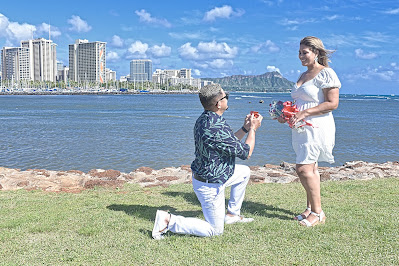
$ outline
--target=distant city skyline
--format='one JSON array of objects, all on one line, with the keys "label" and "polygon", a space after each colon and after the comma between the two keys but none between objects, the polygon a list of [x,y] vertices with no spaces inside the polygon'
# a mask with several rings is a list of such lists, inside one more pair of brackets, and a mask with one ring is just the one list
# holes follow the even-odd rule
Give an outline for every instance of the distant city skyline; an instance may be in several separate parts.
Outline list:
[{"label": "distant city skyline", "polygon": [[310,35],[319,37],[328,49],[337,50],[332,56],[330,65],[337,73],[342,83],[341,93],[376,94],[399,94],[399,21],[399,2],[392,0],[377,0],[360,2],[356,0],[317,1],[269,0],[237,1],[162,1],[132,2],[117,0],[112,1],[112,5],[104,1],[96,2],[95,8],[91,2],[71,0],[63,6],[47,1],[30,1],[22,0],[17,4],[10,2],[3,3],[0,9],[0,47],[20,47],[20,42],[25,40],[50,37],[57,45],[57,60],[69,67],[69,55],[68,46],[74,43],[76,39],[85,39],[107,43],[106,56],[106,67],[115,71],[118,78],[130,74],[130,62],[134,59],[152,59],[153,69],[192,69],[193,78],[221,77],[235,75],[258,75],[272,71],[278,71],[287,79],[295,81],[301,72],[306,71],[297,57],[299,42],[303,37]]}]

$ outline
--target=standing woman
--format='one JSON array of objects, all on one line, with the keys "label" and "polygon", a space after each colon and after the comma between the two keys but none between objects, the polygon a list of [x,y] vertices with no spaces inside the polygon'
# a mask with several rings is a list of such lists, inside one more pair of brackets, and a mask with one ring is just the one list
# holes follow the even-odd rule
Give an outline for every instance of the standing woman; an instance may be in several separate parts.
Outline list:
[{"label": "standing woman", "polygon": [[313,226],[325,222],[326,218],[321,206],[320,181],[320,175],[318,169],[318,162],[322,161],[330,163],[334,163],[334,158],[332,152],[335,142],[335,122],[331,111],[335,110],[338,106],[339,102],[339,90],[341,84],[334,70],[328,67],[329,55],[333,52],[324,48],[322,41],[315,37],[309,36],[302,39],[300,43],[299,54],[299,58],[303,66],[307,66],[307,70],[302,74],[292,90],[291,95],[299,111],[292,117],[290,122],[294,124],[303,119],[314,126],[305,126],[305,132],[292,131],[292,144],[296,154],[296,171],[303,186],[306,191],[307,199],[307,206],[306,210],[294,218],[303,226]]}]

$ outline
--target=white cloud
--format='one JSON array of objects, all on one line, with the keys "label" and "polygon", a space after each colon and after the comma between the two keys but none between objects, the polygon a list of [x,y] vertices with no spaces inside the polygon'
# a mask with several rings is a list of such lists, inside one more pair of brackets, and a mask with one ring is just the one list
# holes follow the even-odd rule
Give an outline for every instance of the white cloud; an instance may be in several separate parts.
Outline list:
[{"label": "white cloud", "polygon": [[269,6],[272,6],[276,4],[278,5],[282,3],[284,1],[282,0],[273,1],[269,0],[263,0],[261,1]]},{"label": "white cloud", "polygon": [[200,42],[197,47],[199,53],[210,58],[234,58],[238,53],[238,48],[236,47],[231,47],[226,43],[225,42],[221,43],[217,43],[216,41],[211,41],[213,42]]},{"label": "white cloud", "polygon": [[171,52],[171,47],[167,46],[163,43],[159,46],[160,45],[154,45],[151,47],[146,43],[144,43],[140,41],[134,41],[136,42],[132,43],[128,49],[128,58],[135,57],[141,57],[146,58],[151,57],[155,59],[162,57],[166,57],[170,56]]},{"label": "white cloud", "polygon": [[171,48],[172,47],[166,46],[163,42],[161,46],[156,45],[152,46],[149,50],[154,57],[165,57],[170,56],[171,52]]},{"label": "white cloud", "polygon": [[270,40],[268,40],[264,43],[262,43],[258,45],[252,47],[251,50],[256,53],[261,52],[276,53],[280,51],[280,48],[274,43]]},{"label": "white cloud", "polygon": [[319,22],[319,21],[313,18],[307,19],[296,19],[290,20],[286,18],[279,22],[280,24],[285,26],[298,25],[310,23],[314,23]]},{"label": "white cloud", "polygon": [[278,68],[274,66],[267,66],[267,72],[277,72],[281,73],[279,68]]},{"label": "white cloud", "polygon": [[108,52],[106,56],[107,62],[108,60],[111,61],[116,61],[120,59],[120,56],[118,55],[119,54],[113,51],[110,52]]},{"label": "white cloud", "polygon": [[193,75],[197,76],[201,76],[201,71],[197,69],[193,69]]},{"label": "white cloud", "polygon": [[320,21],[313,18],[307,19],[289,19],[285,18],[282,20],[277,22],[281,25],[286,26],[286,29],[291,31],[295,31],[298,30],[299,26],[303,24],[316,23],[320,22]]},{"label": "white cloud", "polygon": [[194,66],[198,68],[205,69],[206,69],[210,66],[206,63],[208,62],[203,62],[193,61]]},{"label": "white cloud", "polygon": [[197,49],[191,46],[191,43],[187,43],[183,45],[178,49],[181,57],[185,59],[189,59],[194,60],[198,59],[199,57]]},{"label": "white cloud", "polygon": [[356,82],[360,80],[373,80],[374,83],[376,79],[377,80],[395,82],[399,83],[399,69],[396,65],[396,63],[391,63],[388,67],[384,67],[380,66],[376,67],[368,67],[356,73],[346,74],[343,75],[344,79],[350,82]]},{"label": "white cloud", "polygon": [[115,35],[112,37],[111,46],[118,47],[123,47],[124,43],[124,41],[117,35]]},{"label": "white cloud", "polygon": [[211,42],[200,42],[196,47],[192,47],[190,42],[183,45],[179,48],[180,56],[185,59],[196,60],[217,59],[221,58],[224,59],[228,59],[235,58],[238,53],[238,47],[231,47],[225,42],[221,43],[217,43],[215,40]]},{"label": "white cloud", "polygon": [[216,7],[213,9],[207,12],[206,13],[203,19],[205,21],[212,22],[216,20],[217,18],[221,18],[228,19],[234,16],[238,17],[243,15],[245,12],[245,11],[241,9],[237,9],[234,11],[232,7],[227,5],[225,5],[221,7]]},{"label": "white cloud", "polygon": [[301,24],[301,22],[297,20],[290,20],[286,18],[284,19],[280,22],[280,24],[285,26],[296,25]]},{"label": "white cloud", "polygon": [[38,34],[45,35],[47,37],[49,33],[49,29],[50,30],[51,36],[51,38],[60,36],[61,34],[60,30],[57,27],[53,26],[50,25],[46,23],[43,23],[38,26],[37,31]]},{"label": "white cloud", "polygon": [[355,52],[356,57],[361,59],[365,59],[367,60],[376,58],[378,55],[375,53],[366,53],[361,49],[356,49]]},{"label": "white cloud", "polygon": [[391,71],[384,71],[386,72],[381,72],[376,74],[382,79],[387,81],[391,81],[395,75],[395,72]]},{"label": "white cloud", "polygon": [[172,26],[166,19],[160,19],[152,17],[151,14],[146,11],[146,10],[143,9],[139,11],[137,9],[135,12],[139,17],[141,22],[143,22],[150,23],[150,24],[163,26],[169,28]]},{"label": "white cloud", "polygon": [[32,35],[36,30],[36,26],[32,25],[26,23],[20,24],[16,22],[10,22],[6,30],[8,36],[12,39],[14,39],[18,41],[31,39]]},{"label": "white cloud", "polygon": [[399,8],[395,8],[397,9],[392,9],[381,12],[383,13],[393,15],[399,14]]},{"label": "white cloud", "polygon": [[137,41],[133,43],[132,43],[128,49],[128,50],[131,54],[142,55],[146,55],[146,53],[148,49],[148,44],[146,43],[142,43],[141,41]]},{"label": "white cloud", "polygon": [[26,40],[31,39],[32,35],[36,30],[36,26],[32,25],[26,23],[20,24],[17,22],[11,22],[7,17],[0,13],[0,36],[5,37],[7,45],[10,45],[18,43],[22,40]]},{"label": "white cloud", "polygon": [[234,64],[232,60],[219,59],[215,59],[209,62],[209,66],[212,68],[221,69],[229,68],[233,66],[233,64]]},{"label": "white cloud", "polygon": [[326,19],[330,21],[338,19],[339,16],[337,15],[333,15],[331,16],[327,16]]},{"label": "white cloud", "polygon": [[371,48],[379,48],[383,45],[388,45],[394,41],[391,35],[386,34],[379,32],[374,32],[366,31],[368,32],[361,33],[356,35],[352,33],[344,34],[341,35],[333,34],[328,37],[323,38],[324,44],[328,44],[328,46],[333,47],[339,47],[339,49],[346,47],[359,47],[359,46]]},{"label": "white cloud", "polygon": [[89,26],[87,22],[83,20],[78,16],[72,15],[71,19],[68,19],[67,23],[71,25],[71,28],[70,26],[69,30],[79,32],[87,32],[91,30],[92,28],[93,27]]},{"label": "white cloud", "polygon": [[233,59],[237,56],[238,52],[238,47],[230,47],[226,42],[219,43],[215,41],[211,42],[201,42],[196,46],[192,46],[192,44],[188,42],[181,46],[178,50],[180,57],[184,60],[190,60],[193,65],[198,68],[198,71],[203,70],[212,71],[212,69],[217,70],[223,69],[224,70],[231,69],[234,65]]},{"label": "white cloud", "polygon": [[9,26],[9,22],[8,18],[4,16],[4,15],[0,13],[0,36],[5,36],[7,35],[6,30],[8,27]]},{"label": "white cloud", "polygon": [[46,23],[42,23],[37,26],[26,23],[22,23],[14,22],[10,21],[7,17],[0,13],[0,37],[4,37],[6,39],[5,43],[9,46],[14,46],[19,45],[20,41],[24,40],[28,40],[37,37],[41,37],[48,38],[49,30],[50,27],[51,33],[51,38],[60,36],[61,32],[58,28],[54,26],[50,26],[50,25]]},{"label": "white cloud", "polygon": [[374,43],[389,43],[391,39],[392,36],[379,32],[372,32],[368,31],[362,36],[366,41]]}]

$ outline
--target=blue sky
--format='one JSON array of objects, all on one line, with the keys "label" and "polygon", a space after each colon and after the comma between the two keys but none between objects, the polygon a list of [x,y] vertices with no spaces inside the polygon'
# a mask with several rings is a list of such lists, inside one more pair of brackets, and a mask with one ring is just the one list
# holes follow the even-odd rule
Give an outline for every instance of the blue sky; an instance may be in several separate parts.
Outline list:
[{"label": "blue sky", "polygon": [[319,37],[328,49],[337,50],[332,56],[330,66],[337,72],[342,84],[341,93],[374,94],[399,94],[399,2],[395,0],[369,0],[365,1],[351,0],[307,1],[269,0],[221,1],[217,0],[185,1],[176,0],[160,1],[78,1],[74,0],[62,1],[24,1],[5,1],[0,8],[0,46],[19,46],[21,40],[41,37],[48,38],[48,29],[51,24],[51,38],[57,45],[57,59],[68,66],[68,45],[73,43],[77,38],[107,42],[107,67],[117,71],[117,76],[129,74],[129,62],[133,59],[147,58],[153,60],[153,68],[170,69],[191,68],[194,78],[219,77],[234,75],[257,75],[276,70],[289,80],[296,81],[300,73],[306,70],[300,63],[298,56],[299,41],[304,37],[310,35]]}]

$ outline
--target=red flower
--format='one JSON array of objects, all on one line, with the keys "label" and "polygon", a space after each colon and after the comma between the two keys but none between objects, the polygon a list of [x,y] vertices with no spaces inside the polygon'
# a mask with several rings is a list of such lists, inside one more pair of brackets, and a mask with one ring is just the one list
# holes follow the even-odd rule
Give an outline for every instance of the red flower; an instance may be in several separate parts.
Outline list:
[{"label": "red flower", "polygon": [[304,131],[304,126],[306,125],[314,127],[311,123],[307,122],[304,120],[302,120],[294,124],[290,122],[290,118],[294,115],[299,111],[296,105],[295,105],[290,101],[283,102],[281,101],[275,102],[277,101],[273,101],[270,105],[270,109],[269,112],[271,116],[274,119],[278,119],[276,118],[281,117],[286,120],[290,128],[296,129],[299,133]]}]

